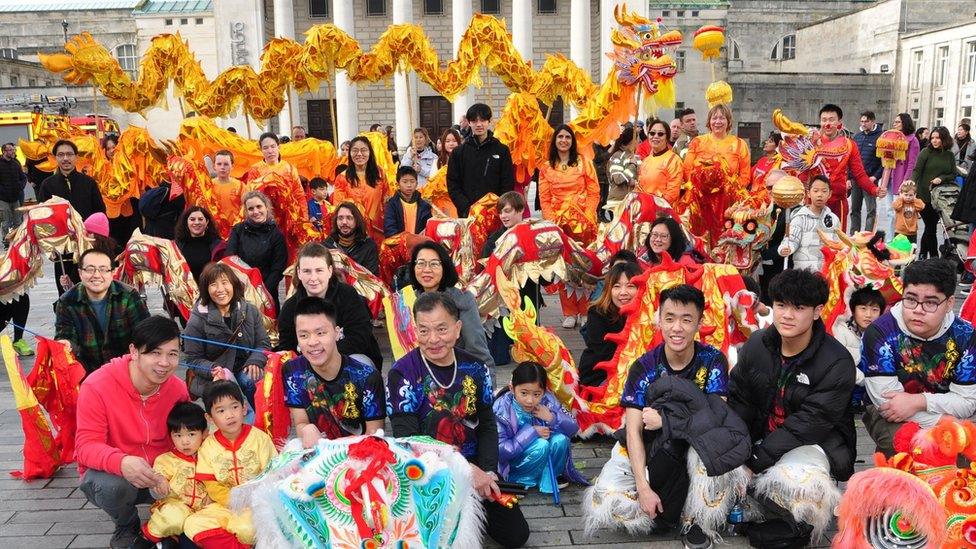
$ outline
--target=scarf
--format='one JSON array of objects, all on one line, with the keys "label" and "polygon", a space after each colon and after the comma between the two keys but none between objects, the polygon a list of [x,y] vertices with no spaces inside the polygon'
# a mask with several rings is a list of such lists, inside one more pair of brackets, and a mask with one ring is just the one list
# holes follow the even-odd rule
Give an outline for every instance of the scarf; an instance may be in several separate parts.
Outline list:
[{"label": "scarf", "polygon": [[355,237],[353,236],[345,237],[341,235],[337,235],[337,241],[342,248],[347,249],[353,246],[355,242]]}]

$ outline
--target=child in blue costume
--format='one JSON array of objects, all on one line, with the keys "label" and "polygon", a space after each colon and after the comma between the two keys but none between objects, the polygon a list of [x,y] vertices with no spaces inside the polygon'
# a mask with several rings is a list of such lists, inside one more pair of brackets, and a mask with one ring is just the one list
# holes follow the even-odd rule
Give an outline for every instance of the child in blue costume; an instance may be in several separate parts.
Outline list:
[{"label": "child in blue costume", "polygon": [[[575,468],[571,458],[570,438],[579,431],[578,424],[564,409],[553,394],[547,390],[547,376],[544,368],[536,362],[522,362],[514,369],[509,391],[498,398],[493,405],[498,427],[499,451],[499,473],[508,481],[538,488],[542,493],[554,493],[553,481],[560,475],[570,481],[585,485],[589,484]],[[551,463],[555,475],[548,469]]]}]

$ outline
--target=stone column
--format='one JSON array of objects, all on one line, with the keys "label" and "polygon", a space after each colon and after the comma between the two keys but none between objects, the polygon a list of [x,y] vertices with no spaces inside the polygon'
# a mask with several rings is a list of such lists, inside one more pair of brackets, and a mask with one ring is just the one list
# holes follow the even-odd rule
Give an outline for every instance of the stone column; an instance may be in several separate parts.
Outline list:
[{"label": "stone column", "polygon": [[[411,69],[406,74],[394,73],[394,89],[395,111],[394,117],[395,129],[395,137],[398,147],[405,150],[411,143],[412,131],[417,125],[419,103],[416,99],[417,87],[415,75]],[[393,24],[401,24],[413,22],[412,4],[411,0],[392,0],[392,6]]]},{"label": "stone column", "polygon": [[[217,73],[236,65],[249,65],[257,71],[260,67],[259,57],[264,43],[264,29],[263,2],[259,0],[242,0],[233,2],[214,2],[213,8],[216,42]],[[222,127],[233,126],[237,128],[239,135],[246,137],[248,133],[242,108],[236,115],[221,118]],[[250,120],[252,135],[255,137],[265,130],[253,120]]]},{"label": "stone column", "polygon": [[[295,20],[292,0],[274,0],[274,27],[276,37],[283,38],[295,39]],[[291,136],[292,125],[300,125],[300,111],[297,92],[289,87],[284,106],[278,117],[280,130],[278,134]]]},{"label": "stone column", "polygon": [[514,44],[516,48],[526,62],[532,62],[534,54],[533,49],[533,35],[532,31],[534,4],[532,0],[513,0],[512,9],[511,30]]},{"label": "stone column", "polygon": [[601,50],[600,57],[601,69],[600,73],[601,77],[601,81],[605,80],[613,65],[613,63],[606,55],[613,50],[613,45],[611,39],[611,32],[616,26],[613,11],[616,4],[616,0],[601,0],[600,9],[600,25],[601,33],[600,38]]},{"label": "stone column", "polygon": [[[471,21],[472,13],[472,0],[452,0],[452,53],[456,56],[461,39]],[[457,123],[461,116],[465,114],[469,106],[473,103],[471,90],[468,88],[454,98],[453,107],[453,123]]]},{"label": "stone column", "polygon": [[[570,18],[570,59],[588,74],[590,70],[590,51],[591,45],[590,34],[590,0],[572,0]],[[572,119],[576,117],[578,110],[572,105],[570,111]]]},{"label": "stone column", "polygon": [[[344,70],[338,70],[336,74],[335,91],[337,126],[338,135],[335,139],[336,148],[342,141],[351,139],[360,132],[358,113],[358,97],[356,84],[349,80]],[[333,23],[352,37],[355,37],[355,23],[353,2],[337,1],[332,3],[334,11]]]}]

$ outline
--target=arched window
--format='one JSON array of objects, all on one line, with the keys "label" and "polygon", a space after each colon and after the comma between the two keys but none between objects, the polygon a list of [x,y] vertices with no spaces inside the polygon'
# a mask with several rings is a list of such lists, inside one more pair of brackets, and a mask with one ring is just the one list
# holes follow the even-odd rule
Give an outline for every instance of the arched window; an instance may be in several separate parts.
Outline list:
[{"label": "arched window", "polygon": [[737,61],[742,59],[739,44],[734,40],[730,40],[729,51],[729,56],[730,60],[734,60]]},{"label": "arched window", "polygon": [[789,60],[795,58],[796,50],[796,34],[789,34],[779,40],[774,47],[770,58],[774,60]]},{"label": "arched window", "polygon": [[123,44],[115,48],[115,54],[121,68],[129,74],[131,78],[135,79],[137,74],[138,60],[136,46],[133,44]]}]

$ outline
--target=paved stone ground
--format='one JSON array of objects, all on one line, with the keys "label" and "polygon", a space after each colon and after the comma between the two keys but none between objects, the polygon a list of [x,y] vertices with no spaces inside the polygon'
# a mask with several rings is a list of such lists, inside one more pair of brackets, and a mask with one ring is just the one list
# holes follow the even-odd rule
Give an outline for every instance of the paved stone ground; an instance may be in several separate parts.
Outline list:
[{"label": "paved stone ground", "polygon": [[[9,472],[21,468],[23,439],[19,414],[14,407],[10,384],[5,375],[0,377],[0,505],[0,547],[38,549],[107,547],[112,525],[103,512],[88,503],[77,487],[78,479],[75,468],[71,466],[58,472],[54,478],[26,483],[9,476]],[[618,531],[602,531],[590,538],[583,536],[580,504],[583,489],[574,486],[563,490],[561,505],[555,506],[550,498],[536,493],[523,500],[522,505],[532,531],[528,546],[556,548],[567,547],[661,548],[682,546],[675,536],[639,538]],[[52,304],[56,297],[51,263],[46,263],[44,276],[31,292],[32,307],[27,327],[43,335],[53,336],[54,326]],[[608,457],[612,444],[607,438],[574,444],[574,458],[582,472],[590,478],[595,477]],[[575,357],[584,345],[577,331],[557,328]],[[859,428],[859,455],[862,462],[870,457],[872,449],[865,432]],[[559,313],[553,306],[543,310],[543,321],[550,326],[560,323]],[[161,301],[157,290],[149,289],[149,301],[152,312],[162,314]],[[506,384],[511,370],[510,366],[497,368],[496,385]],[[729,547],[747,547],[744,538],[726,538]],[[382,345],[388,349],[385,333],[377,331],[377,335]],[[26,359],[21,364],[25,372],[31,368],[34,360]],[[818,546],[828,546],[827,540],[821,540]]]}]

